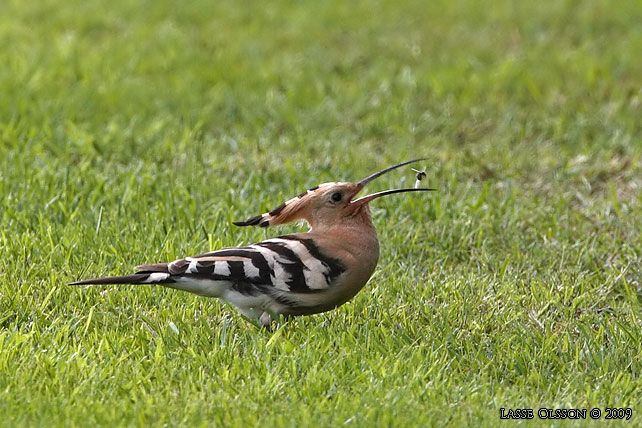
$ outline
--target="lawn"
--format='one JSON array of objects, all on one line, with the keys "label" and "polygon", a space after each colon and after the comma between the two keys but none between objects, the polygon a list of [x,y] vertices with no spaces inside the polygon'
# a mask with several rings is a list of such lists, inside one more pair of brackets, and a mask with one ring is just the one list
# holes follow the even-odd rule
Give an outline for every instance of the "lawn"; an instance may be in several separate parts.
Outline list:
[{"label": "lawn", "polygon": [[[552,1],[533,2],[421,1],[231,2],[6,0],[0,10],[0,426],[146,426],[354,426],[498,426],[501,409],[534,409],[535,417],[527,426],[620,426],[605,419],[607,407],[632,408],[631,426],[642,424],[642,24],[642,7],[638,0]],[[259,329],[223,303],[164,288],[147,286],[70,287],[65,284],[82,278],[130,273],[133,265],[170,260],[304,229],[299,225],[263,229],[234,227],[230,222],[258,214],[323,181],[358,180],[388,165],[425,156],[426,182],[439,192],[388,196],[372,204],[382,249],[378,268],[366,287],[349,303],[329,313],[294,319],[272,333]],[[537,419],[538,409],[601,409],[601,420],[558,421]],[[411,168],[402,168],[371,183],[370,191],[415,184]]]}]

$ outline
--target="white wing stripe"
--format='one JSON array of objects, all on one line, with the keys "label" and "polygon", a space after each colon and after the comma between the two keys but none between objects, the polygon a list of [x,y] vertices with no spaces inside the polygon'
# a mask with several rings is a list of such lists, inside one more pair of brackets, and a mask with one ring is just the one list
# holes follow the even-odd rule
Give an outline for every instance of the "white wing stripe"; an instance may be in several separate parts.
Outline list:
[{"label": "white wing stripe", "polygon": [[305,266],[304,273],[307,285],[310,289],[323,289],[328,288],[328,284],[326,280],[326,276],[329,272],[329,269],[327,265],[310,254],[307,248],[300,242],[293,240],[288,240],[276,238],[265,242],[273,242],[281,244],[285,246],[294,252]]},{"label": "white wing stripe", "polygon": [[273,276],[271,276],[271,281],[274,287],[288,292],[290,289],[287,283],[290,279],[290,275],[286,272],[278,261],[280,257],[279,254],[267,248],[256,245],[251,245],[250,248],[262,254],[273,272]]},{"label": "white wing stripe", "polygon": [[148,283],[153,283],[162,281],[168,278],[169,278],[170,274],[166,273],[161,273],[155,272],[157,273],[151,273],[148,278],[143,282]]},{"label": "white wing stripe", "polygon": [[227,261],[216,261],[214,264],[214,274],[217,275],[226,276],[230,276],[231,272],[228,264]]},{"label": "white wing stripe", "polygon": [[243,267],[244,265],[244,269],[245,275],[249,278],[257,278],[260,276],[260,272],[258,268],[250,261],[245,261]]}]

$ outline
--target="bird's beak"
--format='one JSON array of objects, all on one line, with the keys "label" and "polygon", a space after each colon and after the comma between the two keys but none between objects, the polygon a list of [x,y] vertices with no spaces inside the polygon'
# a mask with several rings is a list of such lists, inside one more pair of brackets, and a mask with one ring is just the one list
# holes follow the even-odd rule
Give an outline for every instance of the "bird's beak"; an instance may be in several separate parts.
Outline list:
[{"label": "bird's beak", "polygon": [[434,191],[434,188],[414,188],[392,189],[374,193],[359,198],[354,200],[353,199],[368,183],[388,172],[406,165],[423,160],[426,158],[421,158],[400,163],[373,174],[358,182],[356,191],[350,196],[350,205],[356,208],[365,204],[379,197],[397,193],[424,191]]}]

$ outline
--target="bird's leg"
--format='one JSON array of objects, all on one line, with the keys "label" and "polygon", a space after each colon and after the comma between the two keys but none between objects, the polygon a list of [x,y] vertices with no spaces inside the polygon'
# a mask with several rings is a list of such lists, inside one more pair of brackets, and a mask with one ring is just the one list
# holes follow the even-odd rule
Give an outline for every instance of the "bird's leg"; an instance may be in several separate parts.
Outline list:
[{"label": "bird's leg", "polygon": [[277,326],[280,327],[284,325],[288,321],[295,317],[284,314],[277,314],[272,311],[268,309],[264,312],[263,312],[259,318],[261,325],[269,331],[272,331],[272,326],[273,322],[277,321]]},{"label": "bird's leg", "polygon": [[239,313],[250,322],[260,328],[264,328],[271,332],[271,327],[270,316],[265,312],[263,312],[254,308],[251,308],[235,306]]},{"label": "bird's leg", "polygon": [[259,318],[259,321],[262,326],[266,329],[271,332],[272,330],[272,315],[267,312],[263,312]]}]

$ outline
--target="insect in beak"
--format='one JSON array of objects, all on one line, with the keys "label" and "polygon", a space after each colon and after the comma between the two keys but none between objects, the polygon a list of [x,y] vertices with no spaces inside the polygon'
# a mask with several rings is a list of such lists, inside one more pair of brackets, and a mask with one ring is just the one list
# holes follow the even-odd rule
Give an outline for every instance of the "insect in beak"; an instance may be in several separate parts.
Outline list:
[{"label": "insect in beak", "polygon": [[414,187],[415,188],[419,188],[420,183],[422,179],[426,177],[425,167],[422,171],[420,171],[416,169],[412,168],[412,169],[416,174],[416,181]]},{"label": "insect in beak", "polygon": [[397,193],[421,191],[434,191],[437,189],[431,188],[418,188],[417,184],[412,188],[392,189],[374,193],[352,200],[368,183],[392,170],[396,169],[409,164],[423,160],[426,158],[421,158],[404,162],[387,168],[371,175],[362,180],[357,183],[357,189],[350,197],[350,205],[357,208],[379,197]]}]

